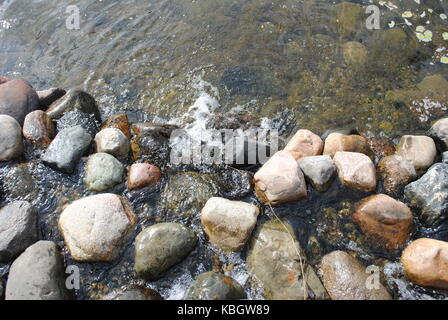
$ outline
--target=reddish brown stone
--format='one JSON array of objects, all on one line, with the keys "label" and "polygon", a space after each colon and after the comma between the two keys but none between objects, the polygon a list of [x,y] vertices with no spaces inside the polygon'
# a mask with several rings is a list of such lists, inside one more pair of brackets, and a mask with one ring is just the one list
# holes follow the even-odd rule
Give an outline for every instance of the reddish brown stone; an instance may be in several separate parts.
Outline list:
[{"label": "reddish brown stone", "polygon": [[326,138],[325,142],[325,146],[323,152],[324,155],[328,155],[332,157],[339,151],[351,152],[362,153],[372,158],[372,151],[369,146],[367,140],[363,137],[359,135],[346,135],[338,133],[332,133]]},{"label": "reddish brown stone", "polygon": [[378,160],[379,159],[393,155],[395,152],[395,147],[392,141],[389,139],[385,137],[373,137],[375,138],[370,138],[367,140],[370,148],[372,150]]},{"label": "reddish brown stone", "polygon": [[413,181],[417,176],[417,174],[411,162],[405,159],[398,155],[392,155],[381,159],[378,165],[378,174],[382,177],[385,190],[387,194],[396,195],[401,191],[403,187]]},{"label": "reddish brown stone", "polygon": [[306,129],[302,129],[297,132],[291,139],[287,145],[284,150],[290,152],[296,160],[298,160],[304,157],[321,155],[323,150],[324,144],[321,138],[312,132]]},{"label": "reddish brown stone", "polygon": [[128,179],[127,185],[129,190],[133,190],[138,189],[145,187],[151,186],[155,186],[160,179],[162,174],[160,169],[153,165],[146,163],[136,163],[131,166],[129,170]]},{"label": "reddish brown stone", "polygon": [[128,118],[126,114],[117,114],[119,115],[114,115],[108,118],[105,122],[102,127],[102,129],[111,128],[115,128],[119,129],[124,133],[126,137],[131,138],[130,126],[129,123]]},{"label": "reddish brown stone", "polygon": [[42,147],[47,147],[51,142],[55,136],[55,130],[54,125],[51,118],[44,112],[40,110],[36,110],[36,111],[29,113],[26,117],[24,121],[23,130],[23,134],[25,138]]}]

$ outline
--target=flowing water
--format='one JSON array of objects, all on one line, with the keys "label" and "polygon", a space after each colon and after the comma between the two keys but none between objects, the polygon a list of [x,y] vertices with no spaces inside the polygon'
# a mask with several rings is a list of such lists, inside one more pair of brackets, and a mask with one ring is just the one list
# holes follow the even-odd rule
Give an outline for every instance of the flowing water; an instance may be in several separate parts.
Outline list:
[{"label": "flowing water", "polygon": [[[385,136],[389,137],[426,130],[432,121],[445,114],[448,101],[444,84],[430,82],[430,87],[443,88],[429,92],[419,84],[426,76],[438,74],[448,78],[448,40],[447,4],[444,0],[398,1],[351,1],[362,6],[362,12],[341,9],[340,1],[316,0],[139,0],[77,1],[81,16],[79,30],[69,30],[66,26],[68,0],[0,0],[0,75],[28,79],[36,89],[81,87],[96,98],[104,118],[125,111],[132,122],[147,121],[177,124],[188,128],[190,133],[200,135],[203,128],[234,126],[257,126],[278,128],[284,139],[298,128],[306,128],[321,134],[333,128],[352,128],[367,136]],[[139,283],[155,288],[167,299],[181,298],[188,284],[200,273],[209,270],[218,263],[247,289],[249,298],[262,299],[262,290],[251,281],[245,265],[247,247],[237,254],[225,255],[208,245],[197,219],[166,215],[159,190],[130,193],[122,186],[115,191],[130,199],[140,219],[139,229],[159,221],[181,221],[196,230],[201,238],[200,244],[187,260],[175,267],[160,281],[145,284],[132,273],[133,244],[129,243],[123,258],[112,264],[78,264],[82,270],[83,286],[78,293],[79,299],[92,298],[126,284]],[[309,200],[276,208],[277,214],[292,223],[311,263],[316,266],[322,255],[336,249],[353,250],[364,263],[384,266],[384,281],[398,299],[443,298],[443,294],[413,286],[403,278],[397,256],[367,249],[347,217],[355,202],[366,195],[353,194],[336,183],[326,194],[311,193]],[[55,224],[64,205],[89,193],[82,184],[83,161],[73,176],[60,174],[46,167],[29,151],[26,164],[11,163],[0,165],[2,203],[17,199],[29,200],[39,209],[41,237],[64,244]],[[350,63],[344,55],[344,42],[355,41],[363,44],[369,53],[367,59],[359,51],[356,55],[363,63]],[[380,30],[368,30],[365,25],[365,6],[374,3],[381,9]],[[442,226],[436,230],[417,229],[414,239],[425,235],[448,241],[448,227]],[[418,25],[432,32],[430,39],[418,40]],[[256,203],[256,199],[250,195],[242,199]],[[0,265],[1,274],[6,275],[8,268]],[[68,264],[77,264],[66,254]],[[164,183],[170,178],[165,174]]]}]

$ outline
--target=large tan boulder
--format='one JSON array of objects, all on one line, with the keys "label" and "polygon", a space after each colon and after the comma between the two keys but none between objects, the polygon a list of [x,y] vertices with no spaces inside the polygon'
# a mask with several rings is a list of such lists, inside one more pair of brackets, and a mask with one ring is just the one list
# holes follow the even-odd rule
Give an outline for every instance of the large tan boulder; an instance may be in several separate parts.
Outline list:
[{"label": "large tan boulder", "polygon": [[337,152],[334,157],[334,161],[337,168],[340,181],[345,185],[366,192],[373,192],[376,188],[376,174],[375,167],[371,159],[367,156],[365,154],[352,152]]},{"label": "large tan boulder", "polygon": [[312,156],[316,156],[322,154],[324,144],[321,138],[317,135],[310,131],[305,129],[301,129],[294,135],[287,145],[284,150],[290,152],[296,160],[298,160],[304,157]]},{"label": "large tan boulder", "polygon": [[418,136],[406,135],[401,138],[399,143],[397,146],[397,154],[401,156],[405,159],[411,162],[416,170],[419,171],[428,169],[435,162],[437,154],[436,146],[433,139],[429,137],[425,136]]},{"label": "large tan boulder", "polygon": [[338,152],[342,151],[362,153],[371,156],[372,152],[369,146],[368,140],[363,137],[359,135],[347,135],[339,133],[331,133],[325,140],[325,146],[323,152],[324,155],[328,155],[332,157]]}]

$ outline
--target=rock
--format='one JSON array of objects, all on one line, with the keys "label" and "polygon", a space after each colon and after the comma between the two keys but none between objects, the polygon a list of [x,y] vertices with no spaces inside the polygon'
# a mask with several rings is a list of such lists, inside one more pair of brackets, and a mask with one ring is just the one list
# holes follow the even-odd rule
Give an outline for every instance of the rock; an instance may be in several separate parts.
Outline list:
[{"label": "rock", "polygon": [[22,139],[22,130],[19,124],[15,119],[8,115],[0,115],[0,162],[10,161],[11,160],[21,156],[24,150]]},{"label": "rock", "polygon": [[375,167],[371,159],[367,156],[365,154],[352,152],[337,152],[334,157],[334,161],[337,168],[340,181],[347,186],[367,192],[373,192],[376,188],[376,174]]},{"label": "rock", "polygon": [[153,129],[155,130],[150,129],[143,131],[131,140],[131,149],[134,161],[141,160],[150,160],[155,164],[161,166],[166,163],[169,157],[170,153],[169,140],[169,136],[165,135],[164,131],[157,128]]},{"label": "rock", "polygon": [[362,44],[358,42],[354,41],[350,41],[343,44],[342,48],[343,56],[346,64],[351,66],[358,67],[365,66],[368,61],[368,51],[366,47]]},{"label": "rock", "polygon": [[19,124],[21,126],[27,114],[38,109],[39,107],[39,99],[37,93],[27,81],[20,79],[8,79],[3,77],[4,80],[0,81],[0,114],[10,116],[16,120]]},{"label": "rock", "polygon": [[384,286],[380,283],[378,284],[378,288],[373,287],[371,288],[366,286],[370,283],[367,278],[371,275],[366,272],[366,268],[357,260],[344,251],[333,251],[323,257],[320,268],[322,275],[323,283],[332,300],[392,300],[391,296]]},{"label": "rock", "polygon": [[208,200],[201,213],[201,220],[204,230],[212,244],[226,252],[236,251],[243,247],[249,238],[256,224],[259,213],[259,207],[240,201],[231,201],[223,198],[213,197]]},{"label": "rock", "polygon": [[199,275],[187,290],[183,300],[239,300],[246,299],[246,295],[243,288],[235,280],[220,273],[214,272],[207,272]]},{"label": "rock", "polygon": [[90,146],[92,139],[88,132],[80,126],[69,128],[60,131],[50,145],[45,153],[42,157],[42,161],[48,166],[56,170],[66,173],[72,173],[81,157],[87,152]]},{"label": "rock", "polygon": [[66,113],[70,111],[77,110],[89,114],[94,115],[97,121],[101,122],[101,118],[100,113],[94,98],[90,95],[82,90],[76,89],[71,89],[62,97],[51,104],[48,109],[47,113],[51,118],[55,119],[59,119]]},{"label": "rock", "polygon": [[378,172],[381,176],[383,180],[383,183],[386,193],[390,195],[398,195],[404,186],[416,179],[417,175],[414,167],[411,162],[398,155],[391,155],[393,156],[388,156],[380,160],[378,164]]},{"label": "rock", "polygon": [[390,250],[397,250],[402,248],[409,240],[414,226],[413,219],[413,215],[410,209],[403,203],[383,194],[377,194],[364,199],[359,203],[352,217],[353,221],[358,225],[372,247]]},{"label": "rock", "polygon": [[407,185],[405,188],[404,192],[406,200],[417,215],[421,223],[427,227],[432,227],[441,223],[446,217],[448,210],[448,164],[441,163],[437,163],[430,168],[420,179]]},{"label": "rock", "polygon": [[128,118],[126,114],[119,114],[110,117],[105,121],[101,129],[111,128],[115,128],[121,130],[125,136],[129,139],[131,138],[130,126],[129,123]]},{"label": "rock", "polygon": [[286,146],[284,150],[290,152],[297,161],[301,158],[311,156],[316,156],[322,154],[323,147],[324,145],[322,139],[318,136],[310,131],[302,129],[300,130],[294,135]]},{"label": "rock", "polygon": [[0,213],[0,263],[7,263],[16,257],[21,253],[29,246],[38,240],[37,215],[34,209],[30,203],[23,201],[15,201],[1,208]]},{"label": "rock", "polygon": [[72,298],[72,295],[66,288],[65,282],[66,278],[63,259],[59,249],[55,243],[48,241],[39,241],[26,249],[13,263],[10,268],[9,275],[6,287],[5,300],[66,300]]},{"label": "rock", "polygon": [[395,146],[393,142],[388,138],[384,137],[373,137],[368,139],[368,144],[370,148],[373,152],[375,156],[375,159],[379,160],[385,157],[395,154]]},{"label": "rock", "polygon": [[442,162],[448,164],[448,150],[446,153],[445,151],[442,155]]},{"label": "rock", "polygon": [[129,190],[133,190],[138,189],[145,187],[151,187],[156,185],[161,178],[162,174],[161,170],[157,167],[148,163],[136,163],[131,166],[129,170],[128,177],[127,186]]},{"label": "rock", "polygon": [[266,204],[274,205],[278,205],[289,202],[297,201],[307,197],[307,189],[304,176],[297,162],[289,151],[278,151],[272,158],[268,160],[254,176],[255,190],[257,196],[259,200]]},{"label": "rock", "polygon": [[397,154],[403,157],[404,159],[409,160],[417,171],[425,170],[431,166],[435,161],[437,154],[436,147],[434,141],[430,137],[424,136],[416,136],[406,135],[401,138],[399,143],[397,146]]},{"label": "rock", "polygon": [[317,190],[322,192],[327,190],[330,186],[335,176],[336,171],[336,167],[333,161],[330,156],[313,156],[301,158],[298,162],[300,168],[303,172],[308,182],[312,184],[313,188]]},{"label": "rock", "polygon": [[23,128],[23,134],[26,139],[31,141],[37,145],[44,148],[48,147],[55,136],[55,128],[51,118],[44,112],[40,110],[36,110],[28,114],[25,118]]},{"label": "rock", "polygon": [[361,5],[345,1],[343,1],[335,6],[335,11],[334,24],[336,29],[343,38],[349,37],[361,29],[365,19],[364,16],[364,9]]},{"label": "rock", "polygon": [[[260,226],[257,231],[252,242],[247,262],[248,266],[248,271],[253,274],[263,283],[264,289],[264,298],[274,300],[300,300],[313,298],[319,300],[329,298],[319,279],[313,269],[307,262],[306,257],[291,227],[278,221],[269,221]],[[302,267],[305,275],[306,287],[304,291],[304,285]]]},{"label": "rock", "polygon": [[118,158],[125,159],[128,157],[130,146],[129,140],[122,131],[116,128],[107,128],[102,130],[95,136],[96,152],[99,153],[107,153],[112,155]]},{"label": "rock", "polygon": [[406,277],[414,283],[420,286],[446,290],[448,289],[448,242],[425,238],[421,238],[414,241],[403,251],[401,259]]},{"label": "rock", "polygon": [[146,133],[151,133],[156,134],[162,136],[169,139],[172,133],[175,129],[179,129],[179,126],[175,125],[167,124],[154,123],[148,122],[138,122],[140,123],[135,123],[131,125],[131,130],[135,136],[137,136]]},{"label": "rock", "polygon": [[129,300],[133,301],[156,300],[163,300],[159,293],[154,290],[145,287],[137,286],[133,286],[117,290],[112,292],[100,300]]},{"label": "rock", "polygon": [[138,275],[150,281],[159,279],[166,271],[186,258],[195,247],[198,239],[194,232],[179,224],[173,223],[160,223],[152,226],[143,230],[137,237],[135,241],[135,263],[134,268]]},{"label": "rock", "polygon": [[37,91],[37,94],[39,99],[39,103],[42,108],[46,109],[54,102],[65,95],[66,93],[67,92],[63,89],[57,88],[52,88],[45,90],[41,91]]},{"label": "rock", "polygon": [[106,153],[97,153],[90,156],[86,164],[84,182],[86,186],[89,190],[100,192],[105,191],[119,184],[123,181],[124,171],[124,166],[115,158],[111,155]]},{"label": "rock", "polygon": [[72,203],[62,212],[59,219],[58,226],[73,259],[79,262],[109,262],[114,260],[119,256],[124,245],[132,233],[136,225],[137,219],[131,209],[130,205],[125,199],[113,194],[101,194],[83,198]]},{"label": "rock", "polygon": [[361,153],[365,154],[370,157],[373,154],[369,147],[368,141],[363,137],[359,135],[346,135],[338,133],[331,133],[325,140],[325,145],[323,153],[324,155],[328,155],[332,157],[339,151],[354,152]]},{"label": "rock", "polygon": [[62,117],[56,120],[57,126],[57,131],[59,132],[65,129],[70,128],[76,126],[80,126],[86,130],[92,137],[96,137],[95,136],[98,132],[99,125],[94,115],[86,113],[76,109],[71,111],[66,112]]},{"label": "rock", "polygon": [[435,122],[430,129],[428,133],[429,136],[435,140],[439,148],[442,152],[448,150],[448,118],[444,118]]}]

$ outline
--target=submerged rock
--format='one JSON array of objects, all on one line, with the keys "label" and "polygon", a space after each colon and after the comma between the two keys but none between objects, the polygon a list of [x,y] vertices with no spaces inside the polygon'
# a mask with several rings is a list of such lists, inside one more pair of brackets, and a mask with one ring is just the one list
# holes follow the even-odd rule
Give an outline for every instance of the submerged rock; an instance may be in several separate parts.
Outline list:
[{"label": "submerged rock", "polygon": [[28,114],[25,118],[23,128],[23,134],[26,139],[31,141],[35,144],[41,147],[48,147],[56,134],[54,125],[51,118],[44,112],[40,110],[36,110]]},{"label": "submerged rock", "polygon": [[344,251],[333,251],[323,257],[320,268],[324,285],[332,300],[392,300],[391,296],[384,286],[380,282],[376,288],[372,283],[372,287],[368,287],[369,281],[369,275],[366,271],[366,268],[357,260]]},{"label": "submerged rock", "polygon": [[257,196],[259,200],[266,204],[274,205],[278,205],[289,202],[297,201],[307,197],[307,190],[304,176],[297,162],[289,151],[278,151],[272,158],[268,160],[254,176],[255,190]]},{"label": "submerged rock", "polygon": [[137,274],[142,277],[148,280],[157,280],[170,268],[184,260],[195,247],[198,239],[195,233],[191,230],[177,223],[160,223],[145,229],[139,234],[135,240],[135,263],[134,267]]},{"label": "submerged rock", "polygon": [[42,108],[46,109],[54,102],[65,95],[66,93],[67,92],[63,89],[59,88],[51,88],[49,89],[40,91],[36,91],[39,98],[39,103]]},{"label": "submerged rock", "polygon": [[0,162],[10,161],[11,160],[21,156],[24,150],[22,138],[22,130],[19,124],[15,119],[8,115],[0,115]]},{"label": "submerged rock", "polygon": [[397,146],[397,154],[401,156],[405,159],[411,162],[414,167],[417,171],[425,170],[431,166],[435,161],[437,153],[436,147],[434,141],[430,137],[424,136],[418,136],[404,135]]},{"label": "submerged rock", "polygon": [[55,243],[48,241],[39,241],[26,249],[13,263],[10,270],[6,287],[5,300],[63,300],[70,299],[74,296],[67,290],[65,283],[66,277],[64,267],[64,262],[59,248]]},{"label": "submerged rock", "polygon": [[437,163],[430,168],[420,179],[406,186],[404,192],[407,201],[417,215],[421,223],[427,227],[432,227],[437,225],[447,218],[448,206],[448,164],[441,163]]},{"label": "submerged rock", "polygon": [[430,129],[428,133],[429,136],[434,139],[442,152],[448,150],[448,118],[444,118],[435,122]]},{"label": "submerged rock", "polygon": [[311,157],[305,157],[300,159],[298,163],[306,178],[312,185],[315,190],[323,192],[327,190],[330,186],[335,176],[336,172],[336,167],[333,161],[330,156],[313,156]]},{"label": "submerged rock", "polygon": [[59,132],[65,129],[77,126],[81,126],[83,128],[93,137],[98,133],[98,129],[99,125],[94,115],[83,112],[77,109],[66,112],[61,118],[56,121],[57,125],[57,131]]},{"label": "submerged rock", "polygon": [[448,290],[448,242],[425,238],[421,238],[412,242],[403,252],[401,259],[404,269],[406,277],[414,283],[420,286]]},{"label": "submerged rock", "polygon": [[115,158],[111,155],[106,153],[97,153],[90,156],[87,162],[85,170],[84,182],[86,186],[89,190],[100,192],[110,189],[123,181],[124,173],[124,166]]},{"label": "submerged rock", "polygon": [[340,35],[344,38],[349,37],[361,29],[363,24],[365,20],[364,15],[364,10],[363,6],[351,2],[343,1],[335,6],[335,15],[333,20],[333,24],[335,25],[336,29]]},{"label": "submerged rock", "polygon": [[362,200],[358,205],[355,212],[352,217],[355,222],[358,225],[372,247],[390,250],[397,250],[402,248],[409,240],[414,226],[412,211],[403,203],[383,194],[379,194],[368,197]]},{"label": "submerged rock", "polygon": [[127,159],[130,149],[130,144],[128,139],[122,131],[116,128],[107,128],[102,130],[95,136],[96,152],[99,153],[107,153],[112,155],[120,159]]},{"label": "submerged rock", "polygon": [[119,256],[124,245],[133,231],[137,221],[137,219],[126,200],[114,194],[98,194],[100,195],[89,196],[73,202],[64,210],[60,216],[58,226],[73,259],[80,262],[109,262],[114,260]]},{"label": "submerged rock", "polygon": [[0,263],[7,263],[16,257],[21,253],[29,246],[38,240],[37,217],[37,213],[30,203],[23,201],[15,201],[5,206],[0,209]]},{"label": "submerged rock", "polygon": [[311,131],[302,129],[300,130],[294,135],[286,146],[284,150],[290,152],[296,160],[298,160],[304,157],[312,156],[316,156],[321,154],[324,146],[322,139]]},{"label": "submerged rock", "polygon": [[243,247],[249,238],[256,224],[259,213],[259,208],[251,204],[239,201],[231,201],[223,198],[213,197],[208,200],[201,213],[201,220],[204,230],[208,237],[210,242],[215,246],[227,252],[232,251],[236,251]]},{"label": "submerged rock", "polygon": [[120,130],[129,140],[131,137],[130,127],[127,115],[125,114],[117,114],[119,115],[114,115],[108,118],[104,123],[101,129],[111,128],[115,128]]},{"label": "submerged rock", "polygon": [[325,146],[323,152],[324,155],[328,155],[332,157],[339,151],[351,152],[362,153],[368,155],[369,157],[373,154],[369,147],[368,141],[363,137],[359,135],[346,135],[338,133],[331,133],[325,140]]},{"label": "submerged rock", "polygon": [[376,188],[376,174],[375,167],[371,159],[367,156],[365,154],[352,152],[337,152],[334,157],[334,161],[338,171],[340,181],[347,186],[367,192],[373,192]]},{"label": "submerged rock", "polygon": [[148,163],[136,163],[131,166],[129,170],[128,175],[127,186],[129,190],[133,190],[138,189],[145,187],[150,187],[154,186],[158,183],[161,178],[162,174],[161,170],[157,167]]},{"label": "submerged rock", "polygon": [[159,293],[154,290],[145,287],[137,286],[131,286],[126,288],[117,290],[112,292],[100,300],[129,300],[133,301],[156,300],[163,300]]},{"label": "submerged rock", "polygon": [[141,132],[131,140],[131,149],[133,156],[134,162],[141,159],[146,160],[150,160],[156,164],[160,166],[166,163],[170,155],[169,138],[165,133],[157,128],[154,128],[154,130],[146,130]]},{"label": "submerged rock", "polygon": [[417,178],[417,174],[414,167],[411,162],[398,155],[394,155],[383,158],[378,164],[378,172],[381,176],[383,180],[383,183],[386,193],[390,195],[398,195],[405,186]]},{"label": "submerged rock", "polygon": [[200,274],[187,290],[184,297],[184,300],[238,300],[245,299],[246,295],[243,288],[235,280],[220,273],[214,272],[205,272],[207,273]]},{"label": "submerged rock", "polygon": [[77,89],[71,89],[62,97],[51,104],[48,109],[47,113],[50,117],[54,119],[58,119],[62,117],[65,113],[76,110],[89,114],[94,115],[97,121],[101,122],[101,118],[100,113],[94,98],[89,94],[81,90]]},{"label": "submerged rock", "polygon": [[256,233],[252,242],[247,262],[248,266],[248,271],[256,276],[264,284],[264,295],[265,299],[280,300],[329,299],[326,291],[313,269],[308,263],[305,255],[291,227],[278,221],[269,221],[260,226]]},{"label": "submerged rock", "polygon": [[358,67],[365,66],[368,61],[368,50],[364,45],[359,42],[355,41],[351,41],[343,44],[342,48],[343,56],[345,63],[351,66]]},{"label": "submerged rock", "polygon": [[10,79],[3,77],[0,81],[0,115],[7,115],[15,119],[19,124],[21,126],[27,114],[38,109],[39,107],[39,99],[37,93],[27,81],[20,79]]},{"label": "submerged rock", "polygon": [[72,173],[81,157],[87,152],[90,146],[92,139],[88,132],[80,126],[65,129],[58,133],[56,137],[52,142],[43,156],[42,160],[47,166],[65,173]]}]

